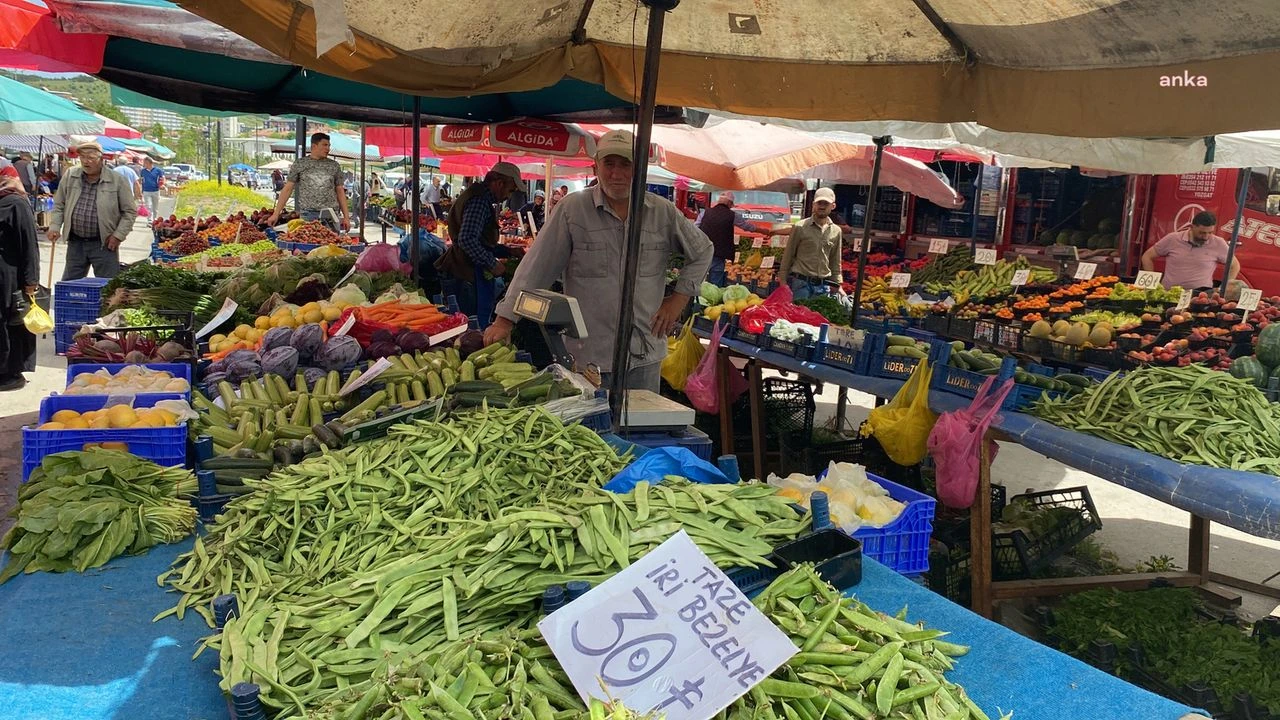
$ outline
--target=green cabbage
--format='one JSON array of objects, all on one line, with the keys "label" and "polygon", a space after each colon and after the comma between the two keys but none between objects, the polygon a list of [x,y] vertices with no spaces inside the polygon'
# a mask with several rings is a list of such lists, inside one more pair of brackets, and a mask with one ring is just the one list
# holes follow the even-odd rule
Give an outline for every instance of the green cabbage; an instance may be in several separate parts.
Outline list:
[{"label": "green cabbage", "polygon": [[722,296],[722,302],[735,302],[748,299],[752,294],[746,286],[739,284],[735,284],[724,289]]},{"label": "green cabbage", "polygon": [[701,285],[700,290],[700,294],[703,299],[704,304],[708,306],[716,305],[721,302],[722,292],[719,287],[710,282],[704,281]]}]

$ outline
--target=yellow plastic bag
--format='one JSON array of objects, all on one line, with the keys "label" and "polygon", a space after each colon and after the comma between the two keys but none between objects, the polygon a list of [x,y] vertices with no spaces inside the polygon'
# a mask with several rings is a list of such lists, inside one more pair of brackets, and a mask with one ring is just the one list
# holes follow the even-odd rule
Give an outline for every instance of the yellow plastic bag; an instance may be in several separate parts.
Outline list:
[{"label": "yellow plastic bag", "polygon": [[668,353],[661,365],[661,375],[676,391],[683,391],[688,377],[697,367],[705,351],[704,347],[699,339],[692,331],[693,318],[689,318],[678,338],[668,338]]},{"label": "yellow plastic bag", "polygon": [[29,332],[35,335],[41,335],[50,332],[54,329],[54,324],[48,313],[36,303],[34,294],[30,298],[30,308],[24,316],[23,321],[26,328]]},{"label": "yellow plastic bag", "polygon": [[921,360],[910,377],[890,402],[871,411],[862,430],[863,435],[873,435],[880,443],[891,460],[900,465],[915,465],[926,457],[928,438],[938,417],[928,407],[928,393],[932,370],[927,360]]}]

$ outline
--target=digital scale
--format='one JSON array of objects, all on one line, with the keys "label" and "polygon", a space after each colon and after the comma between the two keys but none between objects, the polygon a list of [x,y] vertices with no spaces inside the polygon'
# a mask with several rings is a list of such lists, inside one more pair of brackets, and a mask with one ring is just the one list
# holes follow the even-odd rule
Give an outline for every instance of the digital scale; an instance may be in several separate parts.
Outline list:
[{"label": "digital scale", "polygon": [[[581,339],[589,336],[578,301],[574,298],[547,290],[527,290],[521,292],[516,301],[515,314],[538,324],[555,362],[566,368],[575,369],[574,357],[565,348],[564,337]],[[696,413],[693,409],[646,390],[628,390],[621,423],[623,428],[640,431],[682,429],[694,423]]]},{"label": "digital scale", "polygon": [[574,298],[547,290],[524,290],[518,296],[514,309],[515,314],[538,324],[554,361],[564,367],[572,370],[575,366],[573,356],[567,351],[564,341],[565,336],[576,339],[588,338],[588,333],[578,301]]}]

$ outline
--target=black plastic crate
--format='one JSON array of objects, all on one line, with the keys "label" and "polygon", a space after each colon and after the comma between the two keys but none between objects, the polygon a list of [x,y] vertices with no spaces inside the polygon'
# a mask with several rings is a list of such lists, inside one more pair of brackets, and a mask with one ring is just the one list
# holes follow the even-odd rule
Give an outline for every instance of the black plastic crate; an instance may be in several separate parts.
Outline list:
[{"label": "black plastic crate", "polygon": [[968,551],[962,548],[937,548],[930,551],[929,569],[925,576],[926,584],[932,591],[963,607],[970,607],[972,603],[971,557]]},{"label": "black plastic crate", "polygon": [[1061,513],[1059,519],[1052,527],[1037,535],[1031,536],[1019,529],[1008,532],[998,532],[993,534],[993,575],[998,579],[1022,579],[1030,577],[1044,569],[1086,537],[1101,528],[1102,524],[1087,487],[1081,487],[1025,493],[1010,499],[1009,504],[1028,502],[1042,509],[1061,508],[1071,511]]},{"label": "black plastic crate", "polygon": [[799,472],[809,475],[815,475],[827,469],[831,462],[856,464],[864,466],[867,472],[906,486],[919,489],[921,482],[921,465],[904,466],[893,463],[874,436],[854,438],[819,444],[811,444],[811,433],[807,435],[790,435],[783,438],[782,457],[782,471],[786,473]]},{"label": "black plastic crate", "polygon": [[862,575],[862,543],[837,529],[830,528],[814,532],[778,546],[773,554],[785,563],[788,569],[804,563],[813,563],[819,576],[838,589],[845,590],[860,583]]},{"label": "black plastic crate", "polygon": [[952,317],[949,324],[949,336],[956,339],[972,342],[975,337],[975,326],[978,321],[976,318],[964,319]]},{"label": "black plastic crate", "polygon": [[784,572],[784,562],[774,555],[770,555],[768,559],[773,563],[775,567],[743,568],[734,568],[725,573],[729,580],[745,595],[749,597],[759,593]]},{"label": "black plastic crate", "polygon": [[[767,451],[776,451],[782,449],[783,437],[797,436],[808,437],[812,435],[816,404],[814,400],[812,387],[808,382],[766,377],[762,384],[762,420]],[[751,428],[752,418],[748,394],[744,394],[735,403],[733,409],[733,422],[735,430],[734,447],[737,452],[747,452],[752,446]]]},{"label": "black plastic crate", "polygon": [[1082,358],[1085,363],[1107,369],[1112,370],[1120,369],[1120,360],[1121,354],[1115,346],[1107,348],[1084,348]]},{"label": "black plastic crate", "polygon": [[1000,324],[995,319],[979,319],[974,322],[972,338],[974,342],[989,345],[997,345],[997,330]]},{"label": "black plastic crate", "polygon": [[940,337],[948,337],[950,332],[951,316],[945,313],[928,313],[923,320],[923,328],[928,331]]}]

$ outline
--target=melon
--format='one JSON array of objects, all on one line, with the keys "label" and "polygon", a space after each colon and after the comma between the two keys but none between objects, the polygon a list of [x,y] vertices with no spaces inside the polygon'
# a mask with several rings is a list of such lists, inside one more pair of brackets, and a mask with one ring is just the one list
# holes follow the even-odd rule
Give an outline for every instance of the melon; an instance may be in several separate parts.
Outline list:
[{"label": "melon", "polygon": [[1280,366],[1280,323],[1272,323],[1258,333],[1258,341],[1255,349],[1258,360],[1268,367]]},{"label": "melon", "polygon": [[1096,347],[1106,347],[1110,345],[1112,340],[1112,333],[1099,322],[1088,335],[1088,342]]},{"label": "melon", "polygon": [[1052,333],[1052,327],[1046,320],[1039,320],[1032,325],[1029,331],[1030,337],[1037,338],[1049,338]]},{"label": "melon", "polygon": [[1120,225],[1119,221],[1114,218],[1104,218],[1098,223],[1097,230],[1098,232],[1103,234],[1114,233],[1119,229]]},{"label": "melon", "polygon": [[1067,331],[1063,339],[1068,344],[1075,346],[1080,346],[1089,340],[1090,334],[1090,327],[1086,324],[1082,322],[1077,322]]},{"label": "melon", "polygon": [[1070,244],[1078,248],[1086,247],[1086,244],[1089,237],[1088,232],[1078,230],[1072,232],[1070,236]]},{"label": "melon", "polygon": [[1051,334],[1055,337],[1060,337],[1065,335],[1071,328],[1071,323],[1066,320],[1058,320],[1052,325]]},{"label": "melon", "polygon": [[1071,232],[1064,230],[1059,232],[1056,238],[1055,244],[1060,245],[1070,245]]},{"label": "melon", "polygon": [[1268,378],[1267,369],[1256,356],[1243,356],[1233,360],[1229,368],[1229,373],[1234,377],[1247,380],[1259,388],[1265,388]]}]

